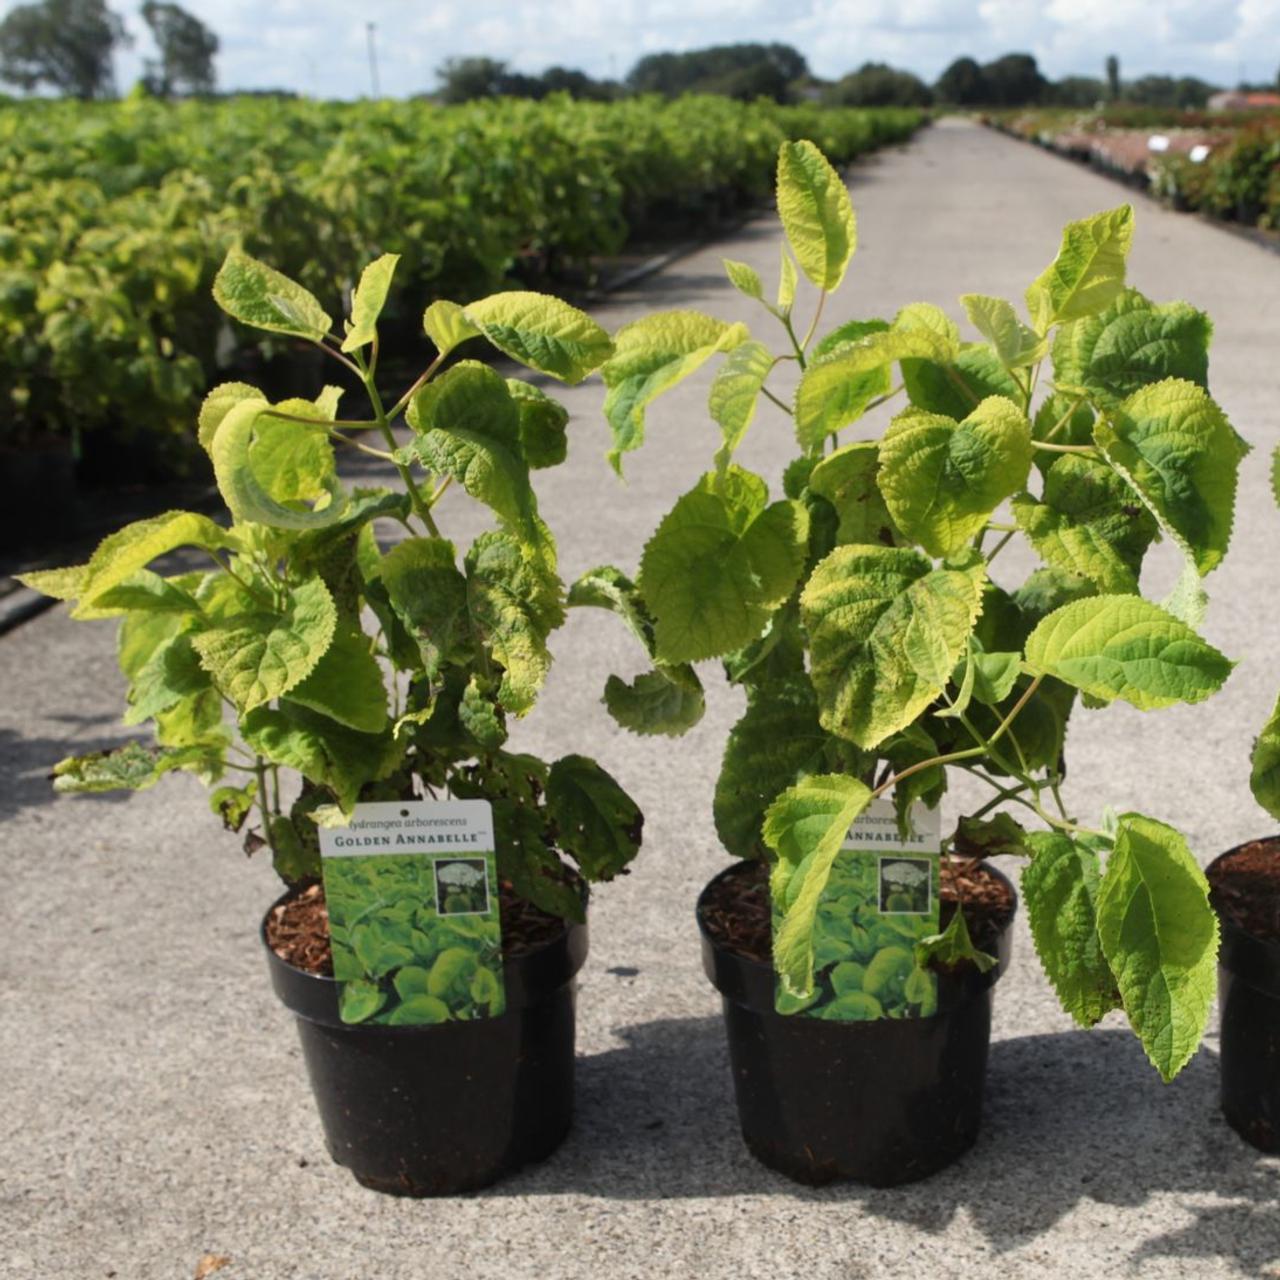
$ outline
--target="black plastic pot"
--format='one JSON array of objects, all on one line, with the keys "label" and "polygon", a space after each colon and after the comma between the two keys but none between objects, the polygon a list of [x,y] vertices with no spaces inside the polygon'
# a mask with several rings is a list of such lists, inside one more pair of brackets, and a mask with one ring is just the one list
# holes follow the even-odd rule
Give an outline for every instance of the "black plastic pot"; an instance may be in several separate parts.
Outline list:
[{"label": "black plastic pot", "polygon": [[733,866],[712,880],[698,902],[704,971],[722,995],[739,1117],[746,1146],[762,1163],[808,1186],[844,1180],[884,1187],[923,1179],[954,1161],[974,1143],[980,1127],[994,985],[1009,963],[1013,935],[1008,925],[1000,933],[997,952],[999,964],[985,975],[974,969],[938,975],[939,1013],[929,1018],[844,1022],[777,1014],[774,1009],[775,974],[771,966],[718,947],[703,924],[703,903],[714,884],[738,870]]},{"label": "black plastic pot", "polygon": [[[1240,928],[1219,910],[1221,933],[1219,965],[1221,1109],[1230,1126],[1243,1138],[1262,1152],[1280,1153],[1280,942],[1261,938]],[[1245,846],[1241,844],[1223,854],[1207,869],[1211,882],[1215,866]],[[1280,847],[1280,837],[1264,842]],[[1217,908],[1212,891],[1209,899]]]},{"label": "black plastic pot", "polygon": [[278,957],[266,943],[266,920],[261,933],[275,992],[295,1017],[330,1156],[367,1188],[407,1196],[445,1195],[481,1188],[528,1163],[546,1158],[561,1144],[570,1127],[573,1104],[576,975],[588,952],[587,926],[572,923],[553,943],[504,962],[507,1011],[501,1017],[418,1027],[360,1026],[343,1023],[338,1015],[337,981],[298,970]]}]

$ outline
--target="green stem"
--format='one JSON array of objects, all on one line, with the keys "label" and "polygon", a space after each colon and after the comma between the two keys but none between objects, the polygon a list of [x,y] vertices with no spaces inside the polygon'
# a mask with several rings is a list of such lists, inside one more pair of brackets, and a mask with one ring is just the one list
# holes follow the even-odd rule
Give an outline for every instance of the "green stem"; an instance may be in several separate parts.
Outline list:
[{"label": "green stem", "polygon": [[806,359],[804,350],[797,338],[789,315],[781,317],[783,325],[794,350],[796,359],[802,371],[806,368]]},{"label": "green stem", "polygon": [[1084,402],[1085,396],[1078,396],[1067,411],[1052,427],[1040,443],[1046,443],[1052,440],[1069,421]]},{"label": "green stem", "polygon": [[1033,448],[1044,451],[1062,454],[1083,454],[1097,457],[1097,452],[1094,446],[1086,445],[1057,445],[1040,441],[1033,441]]},{"label": "green stem", "polygon": [[206,550],[206,554],[213,560],[215,564],[235,580],[255,599],[269,610],[274,611],[278,608],[278,601],[268,597],[260,592],[252,582],[240,576],[231,566],[229,559],[224,562],[214,550]]},{"label": "green stem", "polygon": [[262,411],[262,415],[299,424],[323,427],[327,429],[367,430],[376,428],[377,424],[375,420],[331,420],[283,412],[275,408],[269,408]]},{"label": "green stem", "polygon": [[814,335],[823,312],[828,293],[824,288],[820,293],[815,313],[803,340],[800,344],[800,348],[806,351]]},{"label": "green stem", "polygon": [[333,439],[341,443],[368,455],[384,461],[395,463],[394,454],[367,446],[344,435],[339,431],[334,430],[329,433]]},{"label": "green stem", "polygon": [[364,377],[361,366],[340,352],[321,342],[316,344],[320,350],[338,362],[358,377]]},{"label": "green stem", "polygon": [[781,409],[789,416],[793,416],[793,410],[787,404],[774,394],[766,387],[762,386],[760,390],[763,395],[770,400]]},{"label": "green stem", "polygon": [[277,852],[271,828],[271,815],[267,800],[266,763],[260,755],[255,758],[255,765],[254,772],[257,779],[257,790],[256,799],[261,815],[263,827],[263,837],[271,850],[274,861]]},{"label": "green stem", "polygon": [[436,356],[428,367],[401,397],[386,416],[393,423],[405,410],[415,394],[426,384],[438,369],[445,359],[445,354],[441,353]]},{"label": "green stem", "polygon": [[990,553],[986,558],[988,564],[995,558],[1014,536],[1016,529],[1007,531],[993,548]]}]

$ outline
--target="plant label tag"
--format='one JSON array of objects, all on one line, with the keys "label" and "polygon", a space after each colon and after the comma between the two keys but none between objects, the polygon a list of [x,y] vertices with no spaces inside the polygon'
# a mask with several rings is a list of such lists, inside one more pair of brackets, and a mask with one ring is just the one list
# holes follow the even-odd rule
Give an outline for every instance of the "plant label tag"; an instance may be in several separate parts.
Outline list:
[{"label": "plant label tag", "polygon": [[334,974],[339,984],[339,1012],[343,1022],[400,1026],[432,1024],[502,1015],[505,1004],[498,889],[491,805],[483,800],[378,802],[357,805],[347,826],[319,828],[323,878],[329,917]]},{"label": "plant label tag", "polygon": [[[780,1014],[816,1017],[834,1021],[864,1021],[932,1016],[937,1010],[937,974],[915,964],[914,944],[940,931],[939,907],[941,812],[917,802],[909,815],[907,836],[901,835],[892,801],[877,799],[853,822],[818,902],[813,933],[813,989],[806,998],[786,989],[780,976],[775,983],[775,1008]],[[783,917],[775,905],[773,919],[775,939]]]}]

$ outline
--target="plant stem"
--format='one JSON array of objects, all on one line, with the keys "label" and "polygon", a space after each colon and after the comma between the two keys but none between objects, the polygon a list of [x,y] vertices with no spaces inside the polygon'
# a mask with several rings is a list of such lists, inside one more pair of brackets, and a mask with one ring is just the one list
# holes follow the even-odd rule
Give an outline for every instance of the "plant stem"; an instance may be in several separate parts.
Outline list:
[{"label": "plant stem", "polygon": [[813,337],[823,312],[828,293],[824,288],[820,293],[815,313],[803,340],[800,344],[801,349],[806,351]]},{"label": "plant stem", "polygon": [[283,412],[273,407],[262,411],[262,415],[299,424],[323,427],[327,429],[370,430],[378,425],[375,420],[331,420]]},{"label": "plant stem", "polygon": [[1052,427],[1040,443],[1046,443],[1052,440],[1058,433],[1071,419],[1084,401],[1084,396],[1078,396],[1067,411]]},{"label": "plant stem", "polygon": [[806,368],[806,359],[804,350],[797,338],[789,315],[781,317],[783,325],[794,349],[796,359],[802,371]]},{"label": "plant stem", "polygon": [[274,611],[279,607],[279,602],[262,594],[252,582],[243,578],[232,568],[229,560],[223,561],[214,550],[206,550],[206,554],[213,560],[216,565],[240,584],[252,597],[269,610]]},{"label": "plant stem", "polygon": [[793,410],[787,404],[774,394],[766,387],[762,386],[760,390],[763,395],[770,400],[789,416],[793,416]]},{"label": "plant stem", "polygon": [[1015,529],[1011,529],[1003,535],[1003,536],[986,557],[988,565],[1009,542],[1013,537],[1016,531]]},{"label": "plant stem", "polygon": [[427,368],[395,404],[386,416],[389,421],[394,422],[407,407],[415,394],[433,376],[445,359],[445,353],[439,353]]},{"label": "plant stem", "polygon": [[255,766],[254,770],[257,781],[257,791],[256,798],[262,819],[263,827],[263,837],[271,850],[274,861],[277,852],[271,828],[271,814],[268,806],[266,776],[266,763],[260,755],[255,757]]},{"label": "plant stem", "polygon": [[1063,454],[1083,454],[1097,457],[1097,452],[1093,445],[1057,445],[1040,441],[1033,441],[1033,448],[1044,451]]},{"label": "plant stem", "polygon": [[358,377],[364,378],[361,367],[342,353],[320,342],[316,344],[320,350],[334,359]]},{"label": "plant stem", "polygon": [[368,455],[384,461],[395,462],[394,454],[368,446],[341,434],[341,432],[335,430],[330,432],[331,437],[335,440]]}]

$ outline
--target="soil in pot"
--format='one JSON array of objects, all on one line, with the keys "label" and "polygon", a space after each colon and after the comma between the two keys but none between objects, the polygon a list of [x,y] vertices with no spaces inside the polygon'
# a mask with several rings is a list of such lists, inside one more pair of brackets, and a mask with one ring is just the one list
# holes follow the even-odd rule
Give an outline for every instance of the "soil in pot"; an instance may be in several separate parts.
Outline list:
[{"label": "soil in pot", "polygon": [[1263,1152],[1280,1153],[1280,836],[1246,843],[1220,856],[1206,871],[1211,887],[1210,900],[1220,916],[1222,932],[1219,960],[1221,1105],[1225,1118],[1244,1139]]},{"label": "soil in pot", "polygon": [[380,1191],[413,1196],[442,1195],[477,1189],[553,1152],[566,1136],[572,1117],[575,1013],[574,977],[587,955],[587,928],[546,915],[502,888],[506,1012],[502,1016],[428,1026],[350,1025],[338,1017],[338,985],[333,976],[322,887],[315,885],[281,899],[268,913],[262,931],[275,991],[295,1016],[330,1155],[364,1185]]},{"label": "soil in pot", "polygon": [[933,1017],[844,1022],[775,1013],[767,868],[762,863],[741,863],[720,874],[705,890],[698,908],[706,972],[722,994],[738,1110],[746,1145],[761,1162],[809,1186],[844,1179],[882,1187],[918,1180],[953,1162],[975,1141],[980,1125],[994,983],[1008,963],[1016,895],[1008,879],[980,862],[944,862],[942,920],[944,928],[963,896],[966,921],[977,946],[999,957],[999,966],[984,974],[970,966],[938,973],[939,1010]]}]

